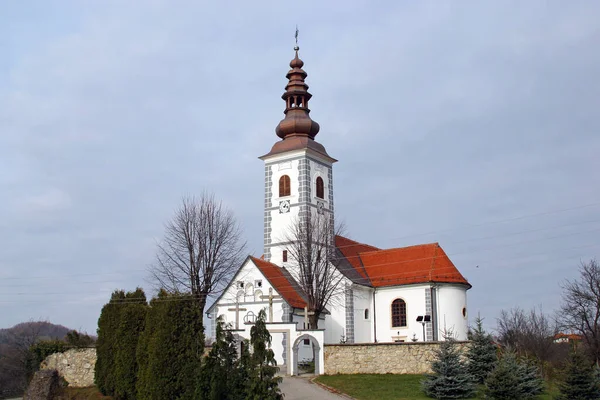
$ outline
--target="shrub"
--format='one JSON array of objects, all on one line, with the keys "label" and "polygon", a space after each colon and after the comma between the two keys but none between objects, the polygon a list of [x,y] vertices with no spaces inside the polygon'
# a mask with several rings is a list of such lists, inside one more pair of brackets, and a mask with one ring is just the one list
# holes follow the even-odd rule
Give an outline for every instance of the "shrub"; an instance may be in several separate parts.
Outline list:
[{"label": "shrub", "polygon": [[50,341],[41,341],[31,346],[28,351],[26,359],[26,375],[28,383],[38,369],[39,371],[41,362],[51,354],[65,352],[68,348],[68,344],[60,340],[52,340]]}]

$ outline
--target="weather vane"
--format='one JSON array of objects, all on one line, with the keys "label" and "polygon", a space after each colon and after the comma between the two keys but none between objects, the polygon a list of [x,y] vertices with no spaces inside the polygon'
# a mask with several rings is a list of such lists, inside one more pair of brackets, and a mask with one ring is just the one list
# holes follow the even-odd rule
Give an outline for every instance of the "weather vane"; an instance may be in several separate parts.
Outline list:
[{"label": "weather vane", "polygon": [[299,32],[298,27],[296,24],[295,37],[295,41],[296,43],[295,50],[299,50],[298,41],[298,36]]}]

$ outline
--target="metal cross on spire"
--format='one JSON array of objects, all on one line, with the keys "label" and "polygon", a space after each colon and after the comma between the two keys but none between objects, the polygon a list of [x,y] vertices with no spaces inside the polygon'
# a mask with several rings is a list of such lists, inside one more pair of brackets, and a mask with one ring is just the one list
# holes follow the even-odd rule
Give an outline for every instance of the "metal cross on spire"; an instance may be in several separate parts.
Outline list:
[{"label": "metal cross on spire", "polygon": [[299,49],[298,44],[298,36],[299,32],[298,27],[296,24],[295,37],[295,41],[296,43],[295,50],[298,50]]}]

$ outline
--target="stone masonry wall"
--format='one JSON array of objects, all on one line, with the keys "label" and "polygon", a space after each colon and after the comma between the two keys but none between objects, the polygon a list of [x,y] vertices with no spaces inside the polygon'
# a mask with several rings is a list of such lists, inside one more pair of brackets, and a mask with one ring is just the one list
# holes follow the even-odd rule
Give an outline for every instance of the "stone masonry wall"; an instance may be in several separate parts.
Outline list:
[{"label": "stone masonry wall", "polygon": [[94,385],[94,374],[96,359],[96,348],[84,348],[82,349],[71,349],[61,353],[55,353],[48,356],[40,365],[40,369],[56,369],[60,375],[66,380],[71,387],[86,387]]},{"label": "stone masonry wall", "polygon": [[[434,351],[439,348],[439,342],[406,342],[402,343],[378,343],[356,344],[333,344],[324,346],[325,374],[384,374],[388,373],[397,374],[422,374],[431,372],[430,364],[434,357]],[[458,342],[459,347],[464,351],[469,342]]]}]

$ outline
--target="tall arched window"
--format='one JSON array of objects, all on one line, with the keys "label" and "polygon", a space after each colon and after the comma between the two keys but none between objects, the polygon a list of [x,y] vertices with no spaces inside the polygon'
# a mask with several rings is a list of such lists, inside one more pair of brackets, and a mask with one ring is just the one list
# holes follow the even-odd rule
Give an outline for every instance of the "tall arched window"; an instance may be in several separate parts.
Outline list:
[{"label": "tall arched window", "polygon": [[397,299],[393,301],[391,309],[392,323],[392,327],[407,327],[407,319],[406,304],[404,300],[400,299]]},{"label": "tall arched window", "polygon": [[289,196],[291,191],[290,186],[290,180],[289,176],[285,175],[282,175],[279,181],[279,197],[288,196]]},{"label": "tall arched window", "polygon": [[316,197],[323,199],[324,199],[324,182],[322,178],[321,177],[317,177],[316,180]]}]

